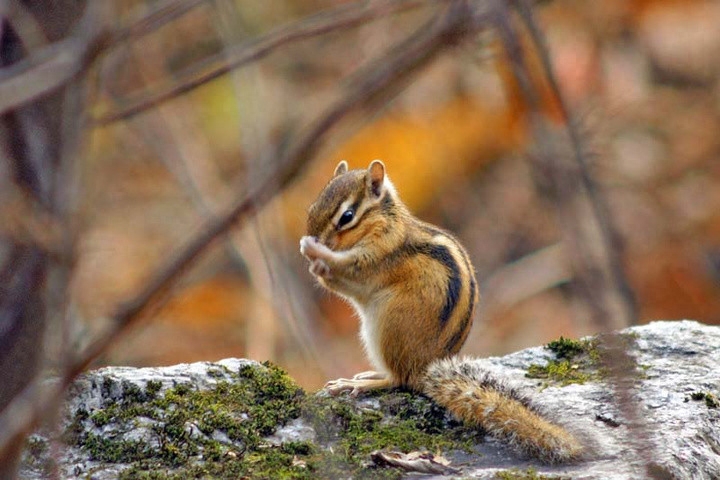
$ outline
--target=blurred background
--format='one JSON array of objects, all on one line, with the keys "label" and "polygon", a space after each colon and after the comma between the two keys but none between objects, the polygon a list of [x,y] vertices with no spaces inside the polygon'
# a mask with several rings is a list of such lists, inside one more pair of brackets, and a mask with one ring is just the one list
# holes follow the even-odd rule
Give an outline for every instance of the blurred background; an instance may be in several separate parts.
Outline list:
[{"label": "blurred background", "polygon": [[[364,168],[375,158],[383,159],[402,198],[419,217],[457,233],[475,263],[483,299],[464,353],[477,356],[499,355],[560,337],[593,334],[593,326],[575,313],[556,209],[538,186],[525,152],[529,148],[523,109],[497,41],[490,32],[475,43],[445,52],[382,109],[346,125],[282,194],[245,227],[217,243],[187,275],[168,303],[109,350],[100,363],[143,366],[237,357],[271,360],[288,370],[307,389],[316,389],[329,379],[368,369],[357,335],[358,322],[348,305],[315,286],[297,246],[304,232],[307,208],[326,183],[339,159],[347,159],[352,168]],[[308,123],[336,98],[358,69],[421,26],[436,9],[423,7],[385,16],[363,25],[287,44],[263,59],[225,75],[137,115],[115,121],[114,114],[191,71],[201,72],[208,60],[253,37],[341,2],[315,0],[231,1],[205,2],[152,33],[125,43],[102,61],[91,111],[95,122],[81,162],[79,209],[79,258],[72,285],[76,337],[88,340],[104,328],[114,306],[134,293],[157,267],[259,174],[264,147],[282,141],[291,126]],[[616,0],[592,2],[542,1],[536,11],[547,38],[559,83],[574,113],[581,121],[593,171],[624,243],[623,265],[637,301],[640,322],[687,318],[715,324],[720,322],[720,1]],[[156,2],[125,1],[117,21],[122,24]]]}]

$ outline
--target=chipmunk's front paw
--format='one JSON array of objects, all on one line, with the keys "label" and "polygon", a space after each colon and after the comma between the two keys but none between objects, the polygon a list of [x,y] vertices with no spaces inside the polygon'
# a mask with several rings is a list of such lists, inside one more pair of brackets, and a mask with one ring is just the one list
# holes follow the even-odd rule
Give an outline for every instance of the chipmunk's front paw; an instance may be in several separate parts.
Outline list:
[{"label": "chipmunk's front paw", "polygon": [[300,250],[301,254],[310,260],[314,260],[318,258],[327,258],[333,253],[330,249],[318,241],[317,237],[309,236],[303,236],[300,241]]},{"label": "chipmunk's front paw", "polygon": [[330,268],[324,260],[317,258],[313,260],[312,259],[309,268],[310,273],[318,277],[329,279],[331,276]]},{"label": "chipmunk's front paw", "polygon": [[300,253],[304,256],[309,258],[313,243],[317,242],[316,238],[309,236],[303,236],[300,240]]}]

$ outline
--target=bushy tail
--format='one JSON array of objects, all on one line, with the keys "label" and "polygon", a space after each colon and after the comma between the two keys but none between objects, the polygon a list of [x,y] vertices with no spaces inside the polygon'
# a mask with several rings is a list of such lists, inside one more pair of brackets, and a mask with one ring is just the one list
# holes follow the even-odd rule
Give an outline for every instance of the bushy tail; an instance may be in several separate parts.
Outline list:
[{"label": "bushy tail", "polygon": [[503,385],[499,381],[470,361],[463,361],[455,357],[432,362],[427,371],[423,383],[423,391],[435,401],[446,408],[457,418],[467,424],[480,426],[493,436],[530,455],[548,463],[558,463],[571,461],[579,458],[583,449],[580,443],[563,428],[548,421],[531,405],[529,400],[513,389]]}]

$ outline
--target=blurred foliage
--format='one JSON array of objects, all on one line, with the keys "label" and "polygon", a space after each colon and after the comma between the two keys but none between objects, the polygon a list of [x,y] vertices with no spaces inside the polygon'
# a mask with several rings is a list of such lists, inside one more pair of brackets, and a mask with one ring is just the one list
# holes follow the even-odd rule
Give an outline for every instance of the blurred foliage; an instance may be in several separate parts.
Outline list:
[{"label": "blurred foliage", "polygon": [[[286,367],[303,385],[313,389],[332,376],[347,375],[365,367],[352,312],[339,301],[314,287],[296,247],[304,230],[305,210],[330,176],[337,161],[347,159],[352,167],[362,168],[375,158],[383,159],[402,197],[420,217],[455,231],[465,243],[476,266],[486,302],[464,352],[476,355],[494,354],[546,342],[561,335],[573,337],[590,333],[588,324],[575,317],[565,279],[547,275],[562,259],[521,268],[515,276],[503,276],[510,265],[559,241],[557,220],[522,155],[527,143],[517,93],[493,39],[482,39],[472,48],[457,49],[439,59],[379,113],[343,130],[296,183],[233,240],[236,249],[221,243],[190,275],[167,306],[108,355],[107,363],[158,364],[260,354]],[[625,266],[639,301],[641,320],[686,318],[720,324],[720,79],[720,4],[714,2],[640,1],[574,2],[560,0],[543,3],[538,9],[561,87],[584,124],[593,155],[591,167],[609,202],[626,247]],[[100,329],[110,307],[136,289],[172,248],[196,230],[207,208],[224,204],[247,185],[259,169],[264,144],[282,141],[291,126],[306,123],[325,107],[359,67],[416,28],[431,11],[422,9],[381,19],[346,31],[293,43],[253,65],[216,80],[145,113],[95,129],[82,168],[81,222],[84,232],[78,269],[73,287],[81,331]],[[94,114],[100,117],[162,82],[173,82],[181,69],[199,67],[208,56],[279,25],[332,5],[329,1],[276,0],[272,2],[208,2],[161,29],[116,51],[103,63]],[[512,302],[493,301],[528,277],[541,285],[529,295],[510,295]],[[152,2],[126,2],[127,15]],[[274,266],[268,274],[263,262],[270,257]]]}]

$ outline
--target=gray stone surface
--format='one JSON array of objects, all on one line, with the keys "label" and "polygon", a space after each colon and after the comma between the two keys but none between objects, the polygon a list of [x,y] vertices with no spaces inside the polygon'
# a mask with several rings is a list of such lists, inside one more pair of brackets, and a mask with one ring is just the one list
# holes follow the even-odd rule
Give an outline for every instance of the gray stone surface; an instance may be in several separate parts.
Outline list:
[{"label": "gray stone surface", "polygon": [[[614,391],[606,382],[590,382],[559,387],[550,386],[538,392],[531,389],[534,382],[524,377],[529,363],[540,363],[542,358],[553,358],[549,351],[541,347],[530,348],[504,357],[477,360],[523,388],[539,406],[574,432],[590,446],[592,458],[578,465],[536,469],[542,473],[569,476],[574,479],[635,479],[650,478],[645,469],[645,458],[656,464],[656,479],[720,479],[720,408],[710,408],[702,401],[692,401],[689,396],[694,392],[720,393],[720,327],[704,325],[693,321],[659,321],[625,330],[637,336],[631,352],[641,366],[642,376],[633,388],[648,439],[643,439],[636,428],[630,428],[626,419],[616,406]],[[490,469],[478,469],[471,472],[471,478],[494,478]],[[523,469],[530,465],[518,464]]]},{"label": "gray stone surface", "polygon": [[[614,388],[603,380],[560,386],[525,377],[529,364],[542,364],[555,357],[546,348],[536,347],[505,356],[474,360],[520,389],[551,417],[571,430],[588,446],[588,459],[573,465],[545,466],[530,459],[525,459],[495,440],[487,439],[477,445],[476,454],[452,458],[462,473],[422,478],[465,478],[494,479],[499,471],[516,468],[520,473],[532,467],[538,474],[560,476],[564,478],[609,480],[654,478],[647,472],[647,462],[652,461],[655,478],[700,479],[720,479],[720,409],[690,398],[693,392],[720,394],[720,328],[691,321],[654,322],[624,331],[635,337],[630,351],[641,367],[632,391],[644,426],[634,427],[617,405]],[[141,368],[110,367],[90,372],[75,384],[66,408],[73,412],[79,406],[91,411],[121,393],[103,387],[105,377],[116,380],[113,385],[126,381],[144,387],[149,380],[160,381],[164,388],[188,382],[202,389],[214,385],[218,380],[217,371],[208,375],[208,370],[217,370],[217,364],[235,371],[249,360],[226,359],[216,364],[199,363],[160,368]],[[91,463],[82,449],[60,449],[60,470],[62,477],[116,478],[123,465]],[[277,430],[267,441],[273,445],[288,441],[315,441],[315,431],[300,418]],[[22,473],[23,478],[44,478],[35,461],[35,467],[26,465]],[[149,426],[140,424],[135,431],[126,434],[141,437],[148,436]],[[374,398],[360,398],[364,408],[374,408]]]}]

